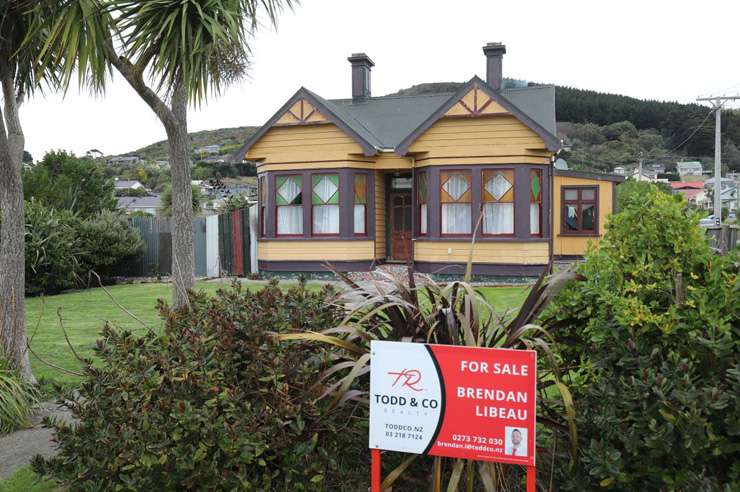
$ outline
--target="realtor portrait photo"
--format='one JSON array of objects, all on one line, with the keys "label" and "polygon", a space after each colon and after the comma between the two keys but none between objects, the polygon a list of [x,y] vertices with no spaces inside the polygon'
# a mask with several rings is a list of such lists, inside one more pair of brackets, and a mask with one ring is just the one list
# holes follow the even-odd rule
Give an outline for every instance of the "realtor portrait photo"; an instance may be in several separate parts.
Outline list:
[{"label": "realtor portrait photo", "polygon": [[505,427],[505,455],[527,457],[527,428]]}]

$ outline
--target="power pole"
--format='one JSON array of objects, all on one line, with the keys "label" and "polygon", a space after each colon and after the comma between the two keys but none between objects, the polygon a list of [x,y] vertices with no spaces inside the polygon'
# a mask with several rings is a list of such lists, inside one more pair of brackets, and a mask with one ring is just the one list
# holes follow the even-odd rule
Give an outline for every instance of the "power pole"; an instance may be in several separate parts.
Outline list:
[{"label": "power pole", "polygon": [[710,96],[712,97],[697,98],[698,102],[706,101],[710,102],[715,112],[715,145],[714,200],[714,212],[715,222],[717,226],[721,226],[721,217],[722,213],[721,200],[722,191],[721,184],[721,111],[723,106],[727,101],[736,100],[740,100],[740,96]]}]

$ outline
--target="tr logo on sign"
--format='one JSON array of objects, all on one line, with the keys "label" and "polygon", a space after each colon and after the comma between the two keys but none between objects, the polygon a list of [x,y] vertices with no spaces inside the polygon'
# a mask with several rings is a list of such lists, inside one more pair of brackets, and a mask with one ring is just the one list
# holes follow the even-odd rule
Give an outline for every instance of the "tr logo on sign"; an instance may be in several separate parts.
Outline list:
[{"label": "tr logo on sign", "polygon": [[392,385],[394,388],[398,382],[403,378],[405,378],[401,384],[402,387],[406,387],[414,391],[419,392],[423,390],[423,388],[418,388],[415,386],[421,382],[421,372],[416,369],[404,369],[399,372],[388,372],[388,375],[395,376],[395,379]]}]

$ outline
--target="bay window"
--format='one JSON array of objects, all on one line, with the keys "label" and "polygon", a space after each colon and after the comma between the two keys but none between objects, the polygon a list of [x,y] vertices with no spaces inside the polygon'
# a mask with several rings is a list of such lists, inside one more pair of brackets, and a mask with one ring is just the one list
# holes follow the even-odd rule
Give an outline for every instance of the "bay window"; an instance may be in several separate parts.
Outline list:
[{"label": "bay window", "polygon": [[419,233],[421,235],[426,235],[428,228],[428,218],[427,197],[428,193],[427,186],[427,176],[426,172],[422,172],[417,175],[417,198]]},{"label": "bay window", "polygon": [[302,176],[298,175],[288,175],[286,176],[276,176],[276,183],[277,235],[299,235],[303,234],[303,187]]},{"label": "bay window", "polygon": [[531,170],[530,175],[530,235],[537,236],[542,236],[542,170]]},{"label": "bay window", "polygon": [[354,226],[353,231],[355,235],[367,235],[367,229],[366,219],[367,215],[367,174],[355,174],[354,179],[354,208],[353,212],[354,220]]},{"label": "bay window", "polygon": [[447,171],[440,174],[441,190],[440,194],[441,208],[441,231],[443,235],[470,235],[472,226],[471,185],[471,171]]},{"label": "bay window", "polygon": [[567,235],[567,234],[596,235],[598,230],[598,196],[597,187],[562,187],[562,200],[561,233]]},{"label": "bay window", "polygon": [[514,170],[484,170],[482,174],[482,190],[481,197],[483,204],[484,217],[483,222],[483,235],[514,235]]},{"label": "bay window", "polygon": [[339,174],[325,174],[323,175],[312,175],[312,233],[316,235],[332,235],[339,234]]}]

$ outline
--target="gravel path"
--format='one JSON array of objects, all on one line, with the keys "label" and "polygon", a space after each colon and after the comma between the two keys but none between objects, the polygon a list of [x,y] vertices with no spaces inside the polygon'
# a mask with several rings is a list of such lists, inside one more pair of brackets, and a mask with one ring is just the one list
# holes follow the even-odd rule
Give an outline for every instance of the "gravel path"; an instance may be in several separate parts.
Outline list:
[{"label": "gravel path", "polygon": [[40,404],[40,409],[32,419],[33,427],[25,429],[0,437],[0,480],[7,478],[21,468],[28,465],[33,457],[38,454],[48,457],[53,456],[56,452],[56,446],[53,440],[52,429],[42,428],[41,421],[45,416],[52,416],[71,422],[71,415],[68,410],[51,401]]}]

